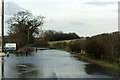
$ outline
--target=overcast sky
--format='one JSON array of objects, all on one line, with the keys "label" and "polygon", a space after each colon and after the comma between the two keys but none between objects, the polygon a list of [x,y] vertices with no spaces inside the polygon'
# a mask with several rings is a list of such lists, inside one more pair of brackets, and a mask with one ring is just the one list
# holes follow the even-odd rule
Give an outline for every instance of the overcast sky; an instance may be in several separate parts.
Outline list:
[{"label": "overcast sky", "polygon": [[[24,0],[26,1],[22,0],[18,1],[14,0],[4,0],[6,1],[5,12],[6,19],[8,19],[9,16],[11,16],[21,10],[28,10],[34,14],[32,15],[41,15],[45,17],[46,17],[45,22],[43,26],[43,29],[50,29],[58,31],[69,32],[76,32],[78,35],[83,36],[90,36],[102,33],[106,33],[113,32],[118,30],[118,0]],[[7,26],[6,28],[6,33],[7,31]]]}]

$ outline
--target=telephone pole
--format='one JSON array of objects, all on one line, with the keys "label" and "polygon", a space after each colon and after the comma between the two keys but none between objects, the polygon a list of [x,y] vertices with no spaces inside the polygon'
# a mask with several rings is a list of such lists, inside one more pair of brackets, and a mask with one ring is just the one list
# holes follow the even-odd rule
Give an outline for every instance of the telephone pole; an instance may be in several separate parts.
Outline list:
[{"label": "telephone pole", "polygon": [[2,53],[4,50],[4,0],[2,0],[2,21],[1,19],[2,23],[1,32],[2,44]]},{"label": "telephone pole", "polygon": [[[1,37],[2,41],[1,39],[2,50],[2,54],[4,51],[4,0],[2,0],[2,21],[1,19],[2,22],[1,33]],[[2,68],[1,73],[2,80],[3,80],[4,76],[4,56],[2,56],[2,63],[1,67],[2,65],[1,70]]]}]

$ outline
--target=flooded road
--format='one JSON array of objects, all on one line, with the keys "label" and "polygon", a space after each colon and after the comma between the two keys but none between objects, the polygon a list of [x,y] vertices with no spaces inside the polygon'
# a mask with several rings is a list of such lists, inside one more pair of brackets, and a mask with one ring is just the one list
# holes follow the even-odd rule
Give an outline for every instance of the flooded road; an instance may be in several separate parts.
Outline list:
[{"label": "flooded road", "polygon": [[91,63],[81,61],[74,57],[68,52],[57,50],[39,50],[36,52],[32,52],[30,55],[26,56],[25,55],[21,56],[17,56],[13,54],[12,53],[9,57],[5,57],[4,60],[4,77],[7,78],[111,78],[114,77],[107,74],[103,72],[105,71],[103,70],[99,67],[93,64],[89,64]]}]

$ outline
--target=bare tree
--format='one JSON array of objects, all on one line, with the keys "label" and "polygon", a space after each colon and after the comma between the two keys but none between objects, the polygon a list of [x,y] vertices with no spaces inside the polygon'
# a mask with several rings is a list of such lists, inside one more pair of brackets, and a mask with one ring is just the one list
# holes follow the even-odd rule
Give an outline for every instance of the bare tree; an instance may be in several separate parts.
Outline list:
[{"label": "bare tree", "polygon": [[40,30],[42,25],[43,25],[44,21],[44,17],[43,16],[39,16],[35,17],[28,11],[21,11],[11,17],[7,22],[9,26],[9,32],[8,30],[9,37],[10,35],[13,41],[18,43],[19,44],[24,44],[19,46],[22,46],[26,44],[28,39],[27,39],[29,35],[30,44],[31,43],[33,43],[34,39],[34,35],[32,34],[38,34]]}]

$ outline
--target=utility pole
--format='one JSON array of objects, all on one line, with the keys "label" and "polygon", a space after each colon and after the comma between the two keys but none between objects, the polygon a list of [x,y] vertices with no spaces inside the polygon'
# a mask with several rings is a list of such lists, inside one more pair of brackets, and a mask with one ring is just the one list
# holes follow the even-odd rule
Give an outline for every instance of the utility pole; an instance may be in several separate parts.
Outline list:
[{"label": "utility pole", "polygon": [[[3,54],[4,50],[4,0],[2,0],[2,21],[1,19],[2,23],[1,31],[1,35],[2,41],[1,39],[2,51]],[[1,75],[2,79],[3,80],[4,76],[4,56],[2,56],[2,66],[1,70],[2,68],[1,72],[2,76]]]},{"label": "utility pole", "polygon": [[29,44],[29,28],[28,30],[28,46]]},{"label": "utility pole", "polygon": [[30,30],[32,27],[31,25],[28,29],[28,46],[30,43]]},{"label": "utility pole", "polygon": [[4,0],[2,0],[2,18],[1,22],[2,20],[2,26],[1,31],[2,35],[1,33],[2,43],[2,53],[4,50]]}]

